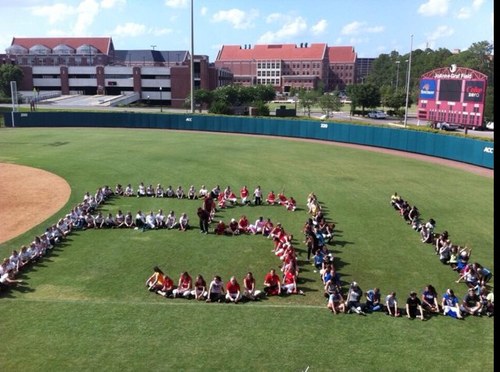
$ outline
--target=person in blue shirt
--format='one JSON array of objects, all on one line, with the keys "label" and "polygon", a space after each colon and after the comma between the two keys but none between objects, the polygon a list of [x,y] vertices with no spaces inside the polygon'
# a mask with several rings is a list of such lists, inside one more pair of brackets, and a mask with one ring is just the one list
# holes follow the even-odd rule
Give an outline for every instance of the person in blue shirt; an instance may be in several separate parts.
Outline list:
[{"label": "person in blue shirt", "polygon": [[442,303],[443,315],[452,317],[456,319],[463,319],[460,308],[459,303],[459,299],[455,295],[453,289],[447,289],[446,293],[442,296]]},{"label": "person in blue shirt", "polygon": [[365,309],[371,312],[375,311],[379,311],[381,308],[380,300],[381,298],[380,289],[376,287],[375,288],[368,290],[365,295],[366,299]]}]

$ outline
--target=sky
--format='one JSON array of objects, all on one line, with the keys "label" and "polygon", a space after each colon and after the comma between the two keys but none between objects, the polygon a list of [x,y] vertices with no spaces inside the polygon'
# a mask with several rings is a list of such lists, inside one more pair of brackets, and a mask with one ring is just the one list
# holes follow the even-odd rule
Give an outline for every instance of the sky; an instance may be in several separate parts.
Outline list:
[{"label": "sky", "polygon": [[238,45],[275,44],[326,43],[330,46],[353,46],[359,58],[376,58],[381,54],[395,51],[406,55],[410,50],[430,48],[434,50],[444,48],[451,51],[468,49],[474,42],[487,41],[493,43],[493,0],[273,0],[0,0],[0,47],[3,53],[11,44],[13,37],[112,37],[115,49],[191,50],[191,13],[193,18],[194,43],[194,54],[208,55],[211,62],[215,60],[222,45]]}]

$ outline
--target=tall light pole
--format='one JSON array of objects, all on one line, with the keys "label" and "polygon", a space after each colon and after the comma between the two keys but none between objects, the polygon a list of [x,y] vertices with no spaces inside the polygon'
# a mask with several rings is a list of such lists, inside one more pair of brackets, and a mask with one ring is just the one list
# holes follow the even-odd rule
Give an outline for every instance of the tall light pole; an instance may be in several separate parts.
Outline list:
[{"label": "tall light pole", "polygon": [[160,112],[164,111],[162,109],[162,88],[160,85],[159,89],[160,95]]},{"label": "tall light pole", "polygon": [[151,45],[152,50],[154,51],[156,46],[157,45]]},{"label": "tall light pole", "polygon": [[398,90],[399,78],[399,74],[400,62],[399,60],[395,62],[397,65],[397,69],[396,86],[396,94]]},{"label": "tall light pole", "polygon": [[191,0],[191,51],[190,72],[191,88],[190,97],[190,103],[191,113],[194,113],[194,32],[193,11],[193,0]]},{"label": "tall light pole", "polygon": [[411,36],[410,50],[408,66],[407,73],[406,100],[405,109],[404,124],[405,129],[407,125],[408,112],[409,100],[410,83],[411,65],[412,52],[413,42],[413,33]]}]

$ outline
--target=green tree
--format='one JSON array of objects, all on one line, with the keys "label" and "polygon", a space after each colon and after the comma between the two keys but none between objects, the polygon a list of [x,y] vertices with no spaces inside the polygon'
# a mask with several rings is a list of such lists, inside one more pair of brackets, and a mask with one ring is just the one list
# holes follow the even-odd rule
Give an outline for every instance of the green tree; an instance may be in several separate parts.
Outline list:
[{"label": "green tree", "polygon": [[312,90],[308,90],[302,89],[298,92],[299,103],[300,107],[302,107],[307,113],[310,118],[311,115],[311,108],[317,103],[320,93],[316,91]]},{"label": "green tree", "polygon": [[197,105],[199,109],[199,112],[202,112],[203,105],[205,105],[209,109],[214,99],[214,95],[213,92],[202,88],[203,89],[198,89],[194,91],[194,99],[195,105]]},{"label": "green tree", "polygon": [[328,114],[332,111],[340,111],[342,104],[339,97],[338,92],[334,92],[330,94],[324,94],[320,96],[318,100],[318,104],[325,115],[330,115]]},{"label": "green tree", "polygon": [[23,79],[23,73],[20,67],[10,64],[2,64],[0,67],[0,90],[3,95],[10,97],[11,93],[10,82],[15,81],[18,87]]}]

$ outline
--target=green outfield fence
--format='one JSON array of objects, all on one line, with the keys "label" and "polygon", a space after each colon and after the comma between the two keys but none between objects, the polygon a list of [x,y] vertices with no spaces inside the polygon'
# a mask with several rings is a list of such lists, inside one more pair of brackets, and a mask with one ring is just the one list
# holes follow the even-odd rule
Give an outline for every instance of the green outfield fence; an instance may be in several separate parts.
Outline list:
[{"label": "green outfield fence", "polygon": [[4,113],[5,126],[21,128],[32,127],[95,127],[118,128],[141,128],[187,130],[214,132],[240,133],[311,139],[357,144],[391,149],[415,153],[453,160],[491,169],[494,167],[494,142],[472,138],[446,135],[438,133],[399,128],[390,128],[371,125],[325,122],[314,120],[296,120],[273,118],[204,115],[200,114],[155,114],[128,112],[105,113],[95,112],[15,112],[13,113]]}]

